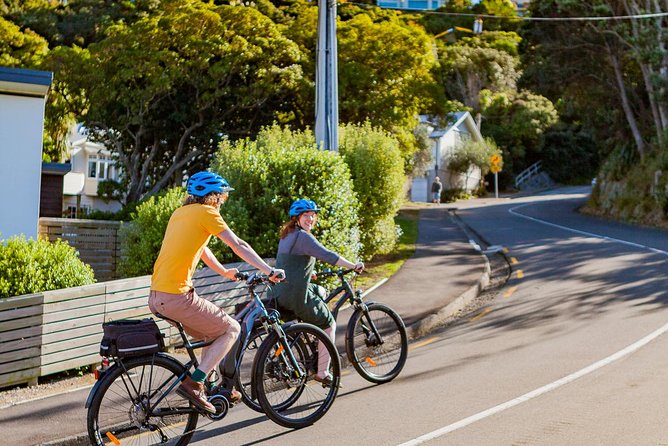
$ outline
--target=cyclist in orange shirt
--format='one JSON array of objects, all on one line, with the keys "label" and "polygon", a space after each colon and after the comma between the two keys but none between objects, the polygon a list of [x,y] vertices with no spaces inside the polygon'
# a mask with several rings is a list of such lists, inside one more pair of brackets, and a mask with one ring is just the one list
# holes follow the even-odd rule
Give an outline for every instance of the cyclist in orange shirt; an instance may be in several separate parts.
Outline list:
[{"label": "cyclist in orange shirt", "polygon": [[[188,195],[183,206],[174,211],[168,223],[159,255],[155,263],[149,300],[150,311],[180,322],[188,334],[194,338],[215,341],[203,350],[199,367],[182,382],[177,392],[197,406],[211,413],[215,413],[215,407],[208,402],[204,382],[207,376],[229,351],[240,333],[239,323],[214,304],[198,296],[193,287],[192,277],[200,259],[215,272],[231,280],[235,280],[236,268],[226,269],[216,258],[207,245],[212,236],[217,236],[241,258],[269,276],[272,281],[279,282],[285,277],[284,270],[271,268],[252,248],[248,243],[240,239],[226,224],[219,213],[220,207],[227,199],[229,192],[233,190],[224,178],[214,173],[203,171],[190,176],[187,186]],[[234,389],[229,399],[234,403],[242,396]]]}]

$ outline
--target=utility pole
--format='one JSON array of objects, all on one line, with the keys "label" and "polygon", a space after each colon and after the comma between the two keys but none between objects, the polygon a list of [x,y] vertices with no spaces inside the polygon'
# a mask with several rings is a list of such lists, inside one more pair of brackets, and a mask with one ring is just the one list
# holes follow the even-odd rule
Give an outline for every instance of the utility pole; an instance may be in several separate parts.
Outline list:
[{"label": "utility pole", "polygon": [[318,31],[316,77],[316,97],[315,130],[316,144],[324,150],[338,151],[338,82],[336,25],[337,9],[336,0],[318,0]]}]

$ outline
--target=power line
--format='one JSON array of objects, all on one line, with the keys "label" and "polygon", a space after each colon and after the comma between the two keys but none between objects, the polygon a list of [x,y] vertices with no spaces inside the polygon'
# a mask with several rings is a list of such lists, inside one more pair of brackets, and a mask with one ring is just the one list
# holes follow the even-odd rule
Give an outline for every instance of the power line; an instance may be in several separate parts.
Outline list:
[{"label": "power line", "polygon": [[[570,21],[600,21],[623,20],[646,19],[653,18],[668,17],[668,12],[642,14],[618,16],[599,16],[577,17],[544,17],[522,16],[499,16],[484,14],[460,13],[436,11],[418,10],[402,8],[393,8],[383,7],[380,9],[394,10],[404,12],[438,15],[457,17],[466,17],[513,20],[532,21],[557,21],[561,22]],[[377,7],[374,5],[346,1],[338,3],[341,5],[347,4],[365,7]]]}]

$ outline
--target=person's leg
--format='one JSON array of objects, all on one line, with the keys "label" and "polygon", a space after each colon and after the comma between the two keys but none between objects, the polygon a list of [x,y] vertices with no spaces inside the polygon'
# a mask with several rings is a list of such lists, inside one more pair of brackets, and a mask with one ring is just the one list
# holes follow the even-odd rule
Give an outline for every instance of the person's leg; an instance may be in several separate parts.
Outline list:
[{"label": "person's leg", "polygon": [[240,324],[235,320],[230,318],[229,327],[224,334],[218,337],[212,344],[202,351],[201,361],[198,368],[207,375],[214,369],[231,349],[240,333]]},{"label": "person's leg", "polygon": [[[317,378],[323,379],[329,375],[329,368],[331,360],[330,356],[324,344],[320,340],[318,343],[318,359]],[[331,326],[323,330],[328,334],[328,335],[334,344],[335,340],[336,325],[335,321]]]}]

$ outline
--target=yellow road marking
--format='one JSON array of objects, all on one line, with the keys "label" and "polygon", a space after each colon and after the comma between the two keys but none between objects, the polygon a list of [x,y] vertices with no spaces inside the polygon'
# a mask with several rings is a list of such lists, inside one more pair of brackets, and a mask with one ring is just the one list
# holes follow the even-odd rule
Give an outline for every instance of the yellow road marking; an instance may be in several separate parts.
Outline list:
[{"label": "yellow road marking", "polygon": [[502,252],[506,254],[509,253],[509,249],[505,247],[502,249]]},{"label": "yellow road marking", "polygon": [[518,270],[516,271],[517,275],[517,278],[520,279],[524,278],[524,274],[523,270]]},{"label": "yellow road marking", "polygon": [[512,257],[510,258],[511,264],[518,264],[519,262],[516,257]]},{"label": "yellow road marking", "polygon": [[433,337],[421,342],[416,344],[410,345],[408,349],[409,351],[425,346],[434,342],[438,341],[440,338],[437,337]]},{"label": "yellow road marking", "polygon": [[518,288],[517,286],[513,286],[506,291],[504,295],[504,298],[510,298],[514,293],[517,289]]},{"label": "yellow road marking", "polygon": [[470,319],[471,323],[480,319],[484,316],[491,312],[493,310],[490,308],[485,308],[482,312],[475,316]]}]

